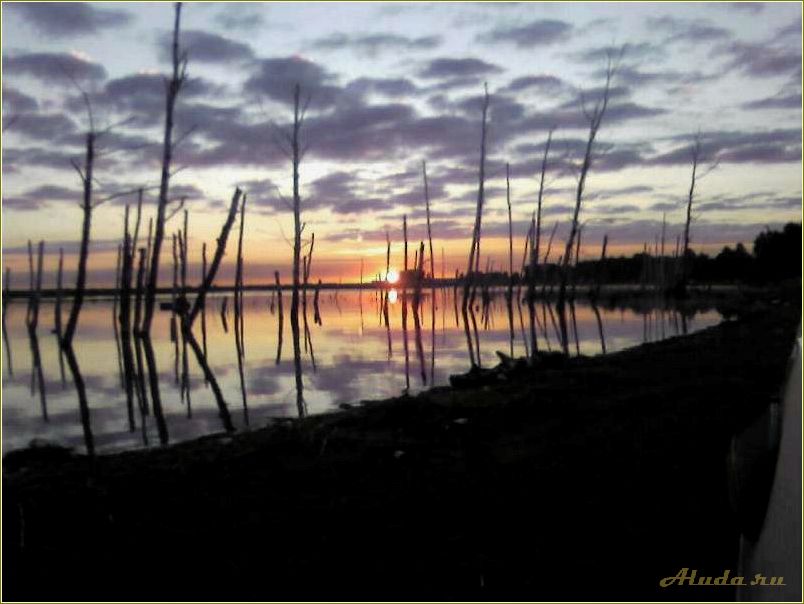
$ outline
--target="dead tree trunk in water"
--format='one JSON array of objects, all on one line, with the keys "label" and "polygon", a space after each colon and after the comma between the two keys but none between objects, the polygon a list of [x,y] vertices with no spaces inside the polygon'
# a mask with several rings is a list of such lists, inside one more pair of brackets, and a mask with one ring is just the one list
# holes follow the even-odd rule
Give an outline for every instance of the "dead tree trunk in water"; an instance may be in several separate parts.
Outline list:
[{"label": "dead tree trunk in water", "polygon": [[506,196],[508,219],[509,251],[509,286],[508,290],[510,299],[513,286],[514,273],[513,270],[513,235],[512,214],[510,190],[510,164],[506,162]]},{"label": "dead tree trunk in water", "polygon": [[297,395],[297,410],[300,417],[306,415],[303,391],[299,321],[299,295],[302,237],[303,226],[301,220],[301,200],[299,182],[299,168],[303,152],[301,148],[300,137],[306,106],[302,108],[300,84],[296,84],[294,88],[294,113],[293,128],[289,138],[292,166],[293,194],[294,238],[293,253],[291,311],[291,327],[293,338],[295,379]]},{"label": "dead tree trunk in water", "polygon": [[508,287],[506,295],[506,301],[509,326],[509,332],[510,356],[514,356],[514,330],[513,307],[513,287],[514,283],[513,260],[513,235],[512,214],[510,190],[510,164],[506,162],[506,196],[508,219],[509,251],[509,278]]},{"label": "dead tree trunk in water", "polygon": [[539,191],[537,201],[536,219],[534,233],[534,242],[531,251],[528,291],[529,298],[533,298],[534,292],[536,275],[539,262],[540,245],[541,241],[542,205],[545,183],[545,178],[550,148],[554,129],[550,129],[546,143],[541,167]]},{"label": "dead tree trunk in water", "polygon": [[73,346],[69,345],[64,348],[66,358],[73,377],[79,401],[79,406],[80,416],[83,432],[85,445],[88,457],[93,458],[95,453],[94,439],[91,428],[91,424],[90,413],[86,391],[85,383],[72,347]]},{"label": "dead tree trunk in water", "polygon": [[[548,264],[549,259],[553,241],[555,235],[558,227],[558,221],[555,222],[548,241],[547,248],[544,257],[543,263],[545,268],[545,272],[544,279],[542,286],[541,295],[544,298],[548,282],[547,276]],[[561,262],[559,259],[558,266]]]},{"label": "dead tree trunk in water", "polygon": [[177,310],[178,267],[177,238],[175,232],[172,235],[172,251],[173,275],[171,293],[171,308],[170,331],[170,341],[174,343],[174,373],[175,383],[179,385],[179,350],[177,318],[176,308]]},{"label": "dead tree trunk in water", "polygon": [[408,394],[410,386],[409,371],[409,348],[407,332],[407,285],[406,281],[408,277],[408,251],[407,228],[407,217],[403,214],[403,226],[404,258],[403,264],[404,270],[403,274],[404,278],[402,285],[402,316],[403,338],[403,345],[405,357],[405,389],[404,393]]},{"label": "dead tree trunk in water", "polygon": [[694,139],[691,151],[692,170],[686,212],[686,218],[683,236],[683,250],[681,258],[680,278],[675,288],[676,294],[683,296],[686,292],[691,270],[690,263],[690,227],[692,219],[692,210],[696,186],[697,182],[707,175],[717,167],[718,162],[714,161],[702,172],[700,172],[701,152],[701,133],[699,129]]},{"label": "dead tree trunk in water", "polygon": [[431,279],[435,279],[435,273],[434,256],[432,239],[429,192],[426,167],[426,163],[424,160],[422,164],[424,187],[426,210],[426,219],[428,240],[429,244],[430,266],[430,273]]},{"label": "dead tree trunk in water", "polygon": [[[308,343],[314,371],[315,371],[315,363],[311,337],[311,333],[309,327],[307,311],[307,298],[309,279],[311,271],[312,257],[314,249],[315,233],[312,233],[311,238],[310,250],[307,255],[303,257],[302,275],[302,308],[304,340],[304,351],[308,352]],[[337,289],[336,291],[336,304],[337,302]]]},{"label": "dead tree trunk in water", "polygon": [[[117,356],[120,384],[121,389],[125,389],[125,376],[123,362],[123,355],[117,318],[119,302],[119,298],[123,252],[123,245],[118,243],[117,250],[115,278],[113,297],[112,320],[113,333],[115,341]],[[126,206],[126,224],[128,221],[128,206]]]},{"label": "dead tree trunk in water", "polygon": [[418,255],[418,260],[414,260],[414,270],[416,274],[414,297],[412,308],[414,321],[414,327],[415,343],[420,366],[420,372],[423,386],[427,383],[421,328],[421,322],[419,313],[424,269],[424,242],[422,241],[419,248]]},{"label": "dead tree trunk in water", "polygon": [[31,261],[31,276],[32,288],[30,296],[30,311],[27,324],[29,329],[36,330],[38,326],[39,311],[40,305],[44,248],[44,241],[42,240],[38,243],[36,271],[33,270],[33,264]]},{"label": "dead tree trunk in water", "polygon": [[212,286],[216,275],[225,253],[226,243],[237,213],[238,205],[242,193],[240,189],[236,187],[230,206],[226,221],[222,229],[221,234],[217,240],[217,247],[212,262],[199,287],[198,293],[188,315],[188,320],[190,327],[205,304],[207,294]]},{"label": "dead tree trunk in water", "polygon": [[277,295],[278,315],[278,338],[277,349],[276,364],[279,365],[281,361],[281,356],[283,340],[284,312],[283,314],[283,299],[281,286],[279,272],[275,270],[275,278]]},{"label": "dead tree trunk in water", "polygon": [[663,215],[661,238],[660,256],[659,273],[660,289],[663,295],[665,294],[666,286],[666,269],[665,254],[666,232],[666,211]]},{"label": "dead tree trunk in water", "polygon": [[[179,241],[180,247],[180,303],[183,309],[188,304],[187,297],[188,292],[187,277],[188,253],[189,242],[188,233],[189,230],[188,211],[184,210],[184,227],[180,233]],[[187,417],[192,417],[192,408],[188,351],[188,345],[186,337],[182,333],[182,386],[187,406]]]},{"label": "dead tree trunk in water", "polygon": [[172,47],[172,78],[166,82],[166,104],[165,123],[162,154],[162,164],[153,247],[146,291],[145,306],[145,313],[142,328],[142,332],[149,333],[153,317],[158,279],[160,254],[164,235],[169,192],[169,186],[173,149],[172,137],[174,125],[174,111],[177,98],[186,80],[187,70],[187,54],[179,52],[179,42],[180,22],[182,3],[178,2],[175,6],[175,12]]},{"label": "dead tree trunk in water", "polygon": [[244,369],[244,352],[243,309],[243,246],[246,194],[243,198],[240,208],[240,226],[238,240],[235,280],[234,299],[235,342],[238,362],[238,370],[243,408],[245,425],[249,426],[249,418]]},{"label": "dead tree trunk in water", "polygon": [[7,365],[9,377],[13,377],[13,367],[11,351],[6,324],[6,313],[11,300],[10,295],[11,269],[6,266],[5,273],[5,277],[3,285],[2,325],[2,333],[5,349],[4,364]]},{"label": "dead tree trunk in water", "polygon": [[[201,312],[202,346],[204,357],[207,357],[207,339],[206,316],[206,302],[204,302]],[[207,246],[206,242],[202,242],[202,276],[201,280],[203,283],[207,270]],[[205,381],[205,385],[209,383]]]},{"label": "dead tree trunk in water", "polygon": [[[314,293],[313,301],[314,315],[314,323],[322,327],[322,318],[321,318],[319,302],[320,290],[323,280],[319,279],[315,288]],[[362,296],[362,289],[359,294]]]},{"label": "dead tree trunk in water", "polygon": [[583,224],[578,227],[574,260],[573,271],[573,277],[571,299],[574,299],[576,295],[577,284],[579,275],[579,267],[581,244],[583,228]]},{"label": "dead tree trunk in water", "polygon": [[474,281],[473,274],[476,275],[479,271],[480,243],[482,224],[482,214],[485,195],[485,164],[486,154],[487,120],[489,101],[488,89],[486,85],[482,110],[480,156],[478,182],[478,193],[475,218],[466,275],[464,281],[462,304],[462,313],[472,367],[479,365],[479,358],[476,363],[469,326],[468,306],[472,303],[469,299],[469,291]]},{"label": "dead tree trunk in water", "polygon": [[2,300],[3,304],[2,313],[2,318],[4,322],[6,315],[8,306],[11,300],[10,294],[11,274],[11,269],[8,267],[6,267],[3,285],[3,291]]},{"label": "dead tree trunk in water", "polygon": [[59,257],[57,273],[57,284],[56,301],[54,309],[54,330],[59,340],[61,340],[63,327],[62,324],[62,310],[63,288],[63,265],[64,255],[63,248],[59,247]]},{"label": "dead tree trunk in water", "polygon": [[47,410],[46,389],[38,340],[37,332],[39,313],[43,270],[44,248],[44,241],[40,241],[38,245],[37,266],[35,278],[32,276],[34,283],[34,290],[32,293],[32,302],[30,320],[28,324],[29,337],[31,346],[32,366],[32,395],[34,380],[35,378],[38,388],[43,420],[48,423],[49,419]]},{"label": "dead tree trunk in water", "polygon": [[62,341],[62,346],[66,348],[71,345],[77,326],[79,316],[83,302],[86,284],[87,265],[89,250],[92,210],[92,201],[93,171],[95,155],[95,138],[94,127],[91,123],[86,139],[86,148],[83,172],[78,171],[83,183],[83,216],[82,237],[80,247],[77,275],[72,307],[68,319]]},{"label": "dead tree trunk in water", "polygon": [[[179,306],[178,312],[180,316],[188,304],[187,297],[187,282],[186,278],[187,266],[187,229],[188,225],[187,212],[185,211],[184,229],[179,231],[178,235],[179,255],[180,283],[180,293],[177,302]],[[187,417],[192,418],[192,406],[190,388],[190,381],[188,351],[188,344],[183,332],[180,332],[181,346],[181,361],[180,394],[183,402],[186,402],[187,408]]]},{"label": "dead tree trunk in water", "polygon": [[305,353],[307,350],[307,346],[309,330],[309,327],[307,323],[307,297],[309,280],[311,271],[312,257],[314,249],[315,237],[315,233],[312,233],[310,247],[308,254],[302,258],[302,310],[304,322]]},{"label": "dead tree trunk in water", "polygon": [[10,292],[11,274],[11,270],[9,266],[5,268],[3,283],[2,301],[3,303],[3,316],[5,316],[6,308],[6,304],[10,302]]},{"label": "dead tree trunk in water", "polygon": [[608,236],[606,233],[603,240],[602,250],[597,272],[597,281],[593,296],[592,297],[593,301],[597,300],[599,297],[602,284],[605,278],[605,268],[606,254],[608,242]]},{"label": "dead tree trunk in water", "polygon": [[26,325],[30,324],[33,307],[33,301],[35,280],[33,246],[30,239],[28,239],[27,244],[29,271],[29,294],[27,302],[26,315]]},{"label": "dead tree trunk in water", "polygon": [[226,245],[230,231],[237,215],[238,205],[241,195],[241,190],[236,187],[227,217],[217,241],[217,246],[210,269],[204,278],[192,307],[182,306],[182,327],[183,335],[195,354],[197,362],[201,367],[206,381],[208,381],[215,397],[221,420],[226,431],[235,431],[222,391],[192,330],[193,323],[204,306],[207,294],[213,283],[225,252]]},{"label": "dead tree trunk in water", "polygon": [[517,295],[519,298],[521,291],[523,282],[529,279],[530,271],[530,256],[532,255],[534,231],[535,231],[536,219],[535,217],[536,213],[534,212],[524,241],[522,262],[520,269],[520,281],[518,285],[518,291]]},{"label": "dead tree trunk in water", "polygon": [[304,415],[303,383],[301,373],[301,354],[299,338],[299,321],[298,317],[299,303],[299,285],[301,254],[301,236],[302,232],[301,217],[301,202],[299,188],[299,171],[300,155],[299,140],[300,118],[300,88],[297,83],[294,90],[294,117],[292,147],[293,210],[294,222],[294,239],[292,277],[291,315],[291,326],[293,337],[295,374],[298,412],[300,416]]},{"label": "dead tree trunk in water", "polygon": [[678,289],[680,293],[685,292],[689,275],[689,258],[688,260],[690,237],[690,227],[692,216],[692,209],[694,197],[697,171],[700,155],[700,134],[698,134],[695,139],[692,151],[692,169],[686,214],[686,218],[683,239],[682,265],[681,278]]},{"label": "dead tree trunk in water", "polygon": [[[124,222],[124,226],[120,283],[120,298],[119,313],[115,320],[119,321],[121,349],[128,418],[130,431],[136,430],[133,401],[136,395],[139,399],[138,406],[143,416],[143,403],[139,389],[135,389],[136,369],[131,339],[132,334],[131,317],[131,285],[133,261],[133,254],[137,241],[133,241],[129,229],[129,208],[127,204]],[[138,204],[134,238],[137,238],[141,214],[142,190],[139,190]]]},{"label": "dead tree trunk in water", "polygon": [[137,368],[137,390],[142,412],[144,416],[149,414],[149,407],[145,382],[145,374],[143,362],[143,344],[139,335],[139,327],[141,320],[142,304],[142,300],[144,288],[146,267],[146,248],[139,248],[138,253],[138,264],[135,289],[134,310],[134,319],[135,349]]},{"label": "dead tree trunk in water", "polygon": [[566,291],[569,274],[569,269],[576,235],[579,225],[579,218],[587,176],[592,164],[593,154],[593,146],[607,108],[610,95],[611,81],[616,68],[609,55],[604,88],[601,99],[596,104],[591,114],[587,114],[590,127],[583,161],[580,170],[576,192],[576,201],[568,239],[566,245],[563,260],[563,266],[561,272],[558,304],[563,306],[566,295]]},{"label": "dead tree trunk in water", "polygon": [[489,104],[489,98],[488,89],[486,84],[482,108],[481,139],[478,184],[478,193],[475,219],[464,287],[464,296],[463,305],[466,306],[468,298],[469,288],[471,284],[473,271],[477,272],[479,265],[481,231],[482,227],[482,214],[485,195],[485,170],[487,127],[487,116]]}]

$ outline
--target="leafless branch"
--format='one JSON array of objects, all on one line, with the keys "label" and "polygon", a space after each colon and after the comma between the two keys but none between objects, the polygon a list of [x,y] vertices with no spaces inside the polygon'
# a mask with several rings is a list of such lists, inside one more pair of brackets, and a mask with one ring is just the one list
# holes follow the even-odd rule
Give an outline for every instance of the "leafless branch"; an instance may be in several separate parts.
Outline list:
[{"label": "leafless branch", "polygon": [[115,149],[105,150],[100,151],[96,153],[96,158],[104,158],[123,151],[129,152],[136,151],[152,146],[155,146],[159,143],[151,142],[147,142],[138,145],[134,145],[129,147],[120,147]]},{"label": "leafless branch", "polygon": [[159,189],[158,185],[147,187],[139,187],[114,193],[102,198],[94,203],[91,207],[95,208],[104,203],[112,200],[118,198],[148,190]]},{"label": "leafless branch", "polygon": [[282,237],[285,241],[291,248],[293,247],[293,243],[285,234],[281,224],[278,219],[276,221],[280,231],[280,233]]},{"label": "leafless branch", "polygon": [[134,121],[133,115],[118,121],[111,124],[101,131],[96,134],[96,139],[98,139],[107,134],[108,134],[115,129],[126,125]]},{"label": "leafless branch", "polygon": [[185,165],[177,168],[171,171],[169,175],[169,179],[181,172],[187,169],[188,169],[189,166]]},{"label": "leafless branch", "polygon": [[85,182],[86,180],[85,176],[82,170],[74,158],[70,158],[70,162],[73,168],[75,169],[79,176],[82,182]]},{"label": "leafless branch", "polygon": [[72,73],[62,61],[56,61],[59,68],[70,81],[80,94],[84,102],[86,108],[89,124],[89,132],[95,134],[94,119],[91,102],[88,94],[84,89],[77,81]]},{"label": "leafless branch", "polygon": [[709,166],[705,168],[701,174],[697,176],[697,180],[700,180],[704,178],[719,167],[720,159],[716,158]]},{"label": "leafless branch", "polygon": [[184,205],[185,205],[186,197],[181,197],[179,205],[177,206],[166,216],[165,220],[166,224],[168,222],[183,209]]},{"label": "leafless branch", "polygon": [[174,151],[197,129],[197,125],[192,125],[172,143],[173,149]]},{"label": "leafless branch", "polygon": [[281,202],[289,209],[292,210],[292,205],[290,201],[282,194],[280,189],[275,183],[271,183],[272,186]]},{"label": "leafless branch", "polygon": [[288,133],[284,131],[274,122],[268,122],[271,129],[271,136],[273,144],[289,159],[292,157],[292,137]]}]

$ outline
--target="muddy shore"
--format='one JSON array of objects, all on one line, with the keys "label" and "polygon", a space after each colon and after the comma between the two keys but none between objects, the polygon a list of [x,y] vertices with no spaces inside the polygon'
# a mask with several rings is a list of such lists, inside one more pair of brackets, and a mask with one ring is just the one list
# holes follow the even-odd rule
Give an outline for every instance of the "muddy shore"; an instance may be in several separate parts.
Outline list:
[{"label": "muddy shore", "polygon": [[658,581],[687,567],[713,577],[737,568],[739,529],[728,499],[726,456],[730,440],[779,396],[800,313],[799,303],[778,301],[756,304],[752,311],[696,334],[645,345],[603,357],[581,357],[506,376],[492,385],[470,389],[437,388],[416,396],[359,404],[343,412],[290,421],[232,436],[212,436],[166,448],[101,456],[94,461],[56,449],[31,449],[9,453],[3,460],[3,600],[625,600],[732,599],[731,587],[660,589]]}]

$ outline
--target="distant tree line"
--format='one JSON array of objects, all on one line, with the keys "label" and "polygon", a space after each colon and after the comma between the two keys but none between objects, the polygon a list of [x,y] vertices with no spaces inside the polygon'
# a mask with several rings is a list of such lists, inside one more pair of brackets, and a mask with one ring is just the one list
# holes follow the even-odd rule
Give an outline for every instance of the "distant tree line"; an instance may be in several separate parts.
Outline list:
[{"label": "distant tree line", "polygon": [[[701,283],[747,283],[759,285],[800,278],[802,269],[802,225],[798,223],[787,223],[781,231],[767,229],[755,237],[751,253],[741,242],[734,247],[725,246],[715,257],[689,250],[687,254],[690,281]],[[574,268],[572,278],[581,283],[593,283],[602,280],[607,283],[655,283],[658,274],[664,271],[669,276],[678,268],[679,259],[671,256],[661,257],[642,252],[629,257],[608,257],[602,260],[580,261]],[[537,280],[555,283],[560,277],[561,265],[551,263],[541,266]],[[507,272],[495,271],[481,274],[478,278],[488,285],[507,285],[511,280]],[[404,271],[400,275],[400,286],[410,280]],[[515,272],[513,282],[519,284],[522,276]]]},{"label": "distant tree line", "polygon": [[[801,277],[802,263],[802,225],[798,223],[787,223],[781,231],[767,229],[754,239],[751,253],[741,242],[734,247],[725,246],[715,257],[689,250],[687,254],[690,281],[701,283],[735,283],[739,282],[757,284],[777,282]],[[664,265],[665,270],[672,270],[676,259],[669,257],[662,258],[643,253],[638,253],[628,258],[624,257],[579,262],[577,268],[577,278],[581,283],[596,280],[602,269],[606,282],[621,283],[639,283],[658,270],[656,266]]]}]

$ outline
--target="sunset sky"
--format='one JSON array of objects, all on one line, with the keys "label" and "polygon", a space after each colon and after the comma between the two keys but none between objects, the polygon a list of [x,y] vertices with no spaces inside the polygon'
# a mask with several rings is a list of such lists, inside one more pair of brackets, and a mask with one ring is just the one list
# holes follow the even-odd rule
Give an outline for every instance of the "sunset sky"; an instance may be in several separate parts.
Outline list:
[{"label": "sunset sky", "polygon": [[[386,229],[394,242],[392,265],[400,268],[402,215],[408,214],[412,242],[424,237],[424,200],[420,162],[427,160],[438,275],[441,271],[440,250],[445,249],[447,273],[465,269],[476,199],[482,86],[487,81],[491,96],[488,173],[482,266],[490,253],[496,267],[507,266],[506,161],[511,163],[516,263],[535,205],[541,156],[549,127],[556,127],[544,206],[545,228],[560,220],[559,239],[567,233],[579,163],[588,129],[581,100],[593,105],[602,84],[607,47],[626,47],[600,134],[582,213],[585,258],[598,255],[603,235],[608,233],[610,254],[630,254],[655,241],[665,212],[672,244],[682,227],[690,173],[690,142],[697,129],[702,132],[705,163],[720,162],[698,185],[692,247],[711,253],[742,240],[747,246],[762,229],[801,219],[802,8],[800,3],[645,3],[185,3],[182,15],[182,44],[188,51],[190,81],[177,102],[177,137],[196,127],[177,151],[171,197],[188,196],[191,262],[199,263],[202,241],[213,247],[235,185],[248,194],[245,242],[246,282],[268,282],[277,269],[285,282],[290,278],[292,215],[282,199],[291,196],[291,166],[275,141],[291,117],[292,87],[297,81],[312,97],[303,136],[310,149],[301,167],[304,233],[316,232],[313,279],[357,281],[361,257],[368,277],[384,270]],[[102,158],[97,165],[98,197],[140,186],[158,185],[164,112],[164,84],[173,7],[171,3],[4,3],[2,7],[3,61],[3,262],[13,270],[15,286],[27,285],[27,239],[47,242],[46,286],[51,285],[59,246],[64,248],[71,278],[82,218],[80,184],[69,158],[80,159],[87,120],[81,99],[67,72],[90,94],[99,131],[130,117],[101,140]],[[90,285],[110,284],[128,196],[100,206],[94,214]],[[235,246],[230,245],[220,283],[232,280]],[[168,284],[169,247],[160,282]],[[147,216],[154,214],[154,190],[148,195]],[[181,226],[177,217],[168,226],[169,233]]]}]

